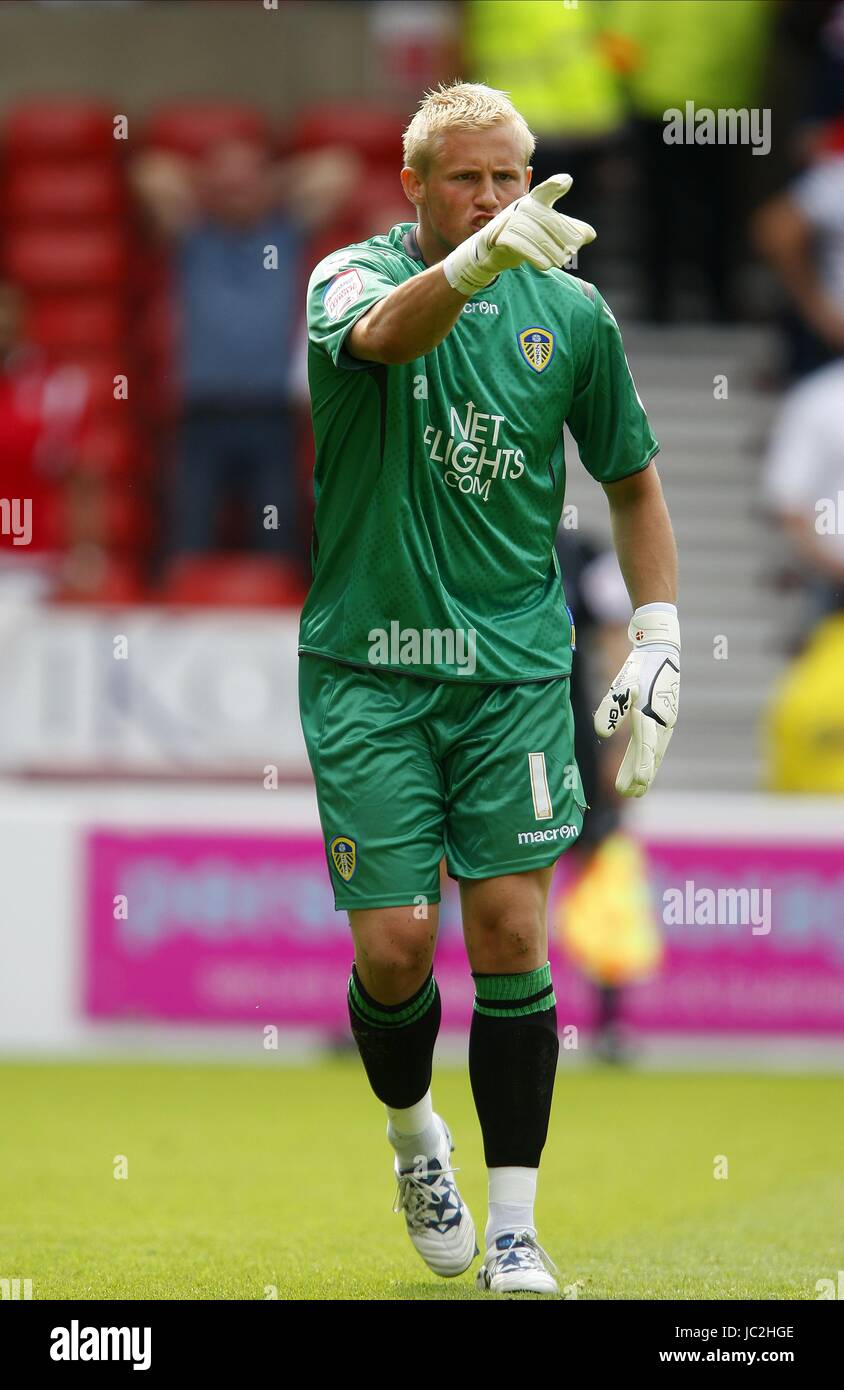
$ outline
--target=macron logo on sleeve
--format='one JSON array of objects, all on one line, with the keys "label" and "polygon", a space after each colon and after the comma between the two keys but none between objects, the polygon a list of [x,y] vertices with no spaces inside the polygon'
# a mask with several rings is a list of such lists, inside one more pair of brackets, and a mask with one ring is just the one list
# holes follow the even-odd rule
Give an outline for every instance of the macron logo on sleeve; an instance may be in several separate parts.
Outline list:
[{"label": "macron logo on sleeve", "polygon": [[325,311],[329,320],[336,321],[348,307],[361,297],[365,288],[359,271],[355,268],[351,268],[335,276],[326,288],[322,296]]}]

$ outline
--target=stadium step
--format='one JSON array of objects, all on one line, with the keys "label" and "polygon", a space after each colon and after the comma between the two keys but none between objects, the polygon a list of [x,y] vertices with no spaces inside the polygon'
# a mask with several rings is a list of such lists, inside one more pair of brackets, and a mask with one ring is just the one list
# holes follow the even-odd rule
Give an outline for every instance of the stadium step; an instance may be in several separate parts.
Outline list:
[{"label": "stadium step", "polygon": [[[698,325],[652,328],[624,321],[623,299],[609,283],[605,294],[619,319],[630,364],[662,451],[657,462],[678,542],[680,561],[680,612],[684,644],[680,721],[659,776],[660,787],[673,790],[750,791],[763,785],[764,771],[760,721],[772,687],[789,662],[789,650],[800,630],[802,602],[799,592],[778,592],[773,581],[787,558],[781,536],[763,508],[760,490],[764,451],[779,401],[757,387],[772,359],[772,334],[765,328]],[[577,506],[578,532],[611,546],[607,499],[581,466],[572,439],[567,439],[567,504]],[[728,659],[715,659],[713,644],[719,634],[728,637]],[[713,377],[727,377],[728,400],[713,397]]]}]

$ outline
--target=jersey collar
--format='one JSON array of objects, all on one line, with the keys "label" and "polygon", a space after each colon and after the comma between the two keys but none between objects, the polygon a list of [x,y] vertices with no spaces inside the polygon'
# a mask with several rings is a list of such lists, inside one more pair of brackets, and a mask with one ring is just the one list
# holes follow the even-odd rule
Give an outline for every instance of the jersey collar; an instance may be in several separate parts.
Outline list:
[{"label": "jersey collar", "polygon": [[[402,236],[402,245],[407,255],[424,266],[426,265],[418,244],[415,225],[411,225]],[[497,275],[487,288],[491,288],[497,284],[499,276]]]},{"label": "jersey collar", "polygon": [[424,265],[425,263],[418,244],[415,225],[411,225],[403,235],[402,242],[405,251],[408,256]]}]

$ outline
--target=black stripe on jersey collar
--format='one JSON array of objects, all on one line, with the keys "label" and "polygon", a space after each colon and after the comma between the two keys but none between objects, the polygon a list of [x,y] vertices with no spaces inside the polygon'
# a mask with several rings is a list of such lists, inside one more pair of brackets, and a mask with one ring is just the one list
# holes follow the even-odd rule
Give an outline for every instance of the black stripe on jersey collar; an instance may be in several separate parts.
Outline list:
[{"label": "black stripe on jersey collar", "polygon": [[[418,244],[415,225],[411,225],[402,237],[402,244],[405,251],[408,256],[424,265],[426,265]],[[487,288],[491,288],[497,284],[499,277],[497,274],[493,280]]]},{"label": "black stripe on jersey collar", "polygon": [[415,226],[410,226],[402,238],[403,246],[407,255],[411,258],[425,264],[418,243]]}]

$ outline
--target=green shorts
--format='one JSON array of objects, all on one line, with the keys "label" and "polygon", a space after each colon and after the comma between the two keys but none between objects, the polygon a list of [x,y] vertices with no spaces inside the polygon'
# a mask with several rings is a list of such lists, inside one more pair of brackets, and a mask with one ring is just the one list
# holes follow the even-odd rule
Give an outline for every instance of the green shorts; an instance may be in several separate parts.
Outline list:
[{"label": "green shorts", "polygon": [[481,879],[550,865],[580,836],[587,807],[574,754],[574,730],[567,678],[511,685],[447,682],[341,664],[303,653],[299,670],[300,710],[304,735],[315,780],[320,817],[337,911],[440,901],[439,863],[444,852],[449,875],[457,879]]}]

